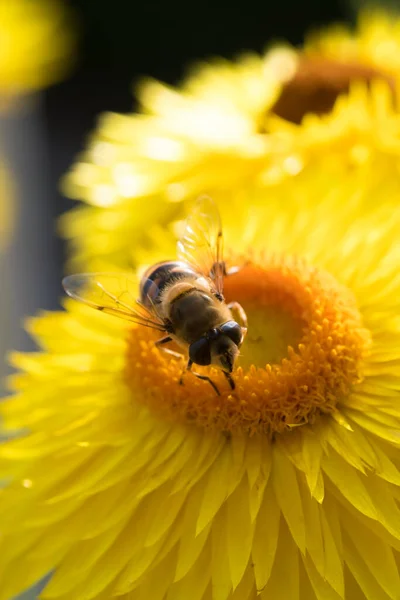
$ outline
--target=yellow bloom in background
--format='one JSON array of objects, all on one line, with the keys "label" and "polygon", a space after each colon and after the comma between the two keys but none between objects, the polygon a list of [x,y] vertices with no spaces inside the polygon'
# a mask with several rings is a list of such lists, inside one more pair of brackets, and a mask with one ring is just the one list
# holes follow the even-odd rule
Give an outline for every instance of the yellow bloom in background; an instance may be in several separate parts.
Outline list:
[{"label": "yellow bloom in background", "polygon": [[326,58],[333,61],[372,68],[379,72],[398,78],[400,73],[400,18],[398,12],[372,7],[360,12],[355,32],[350,27],[343,24],[337,24],[321,30],[314,31],[307,37],[304,50],[305,54],[310,57]]},{"label": "yellow bloom in background", "polygon": [[399,256],[398,235],[400,207],[390,203],[372,202],[357,193],[358,182],[349,178],[344,199],[326,186],[326,178],[304,172],[294,187],[288,179],[247,208],[243,202],[224,215],[226,247],[247,262],[241,272],[226,279],[226,297],[241,302],[248,314],[249,330],[234,377],[238,388],[233,395],[220,374],[211,371],[222,392],[218,397],[208,384],[186,374],[183,387],[178,382],[183,364],[154,348],[154,334],[68,300],[65,313],[45,313],[27,325],[44,352],[14,355],[13,362],[22,372],[11,380],[16,394],[1,406],[6,431],[20,434],[0,447],[1,472],[7,483],[0,495],[3,537],[0,543],[1,600],[7,600],[52,570],[56,570],[42,597],[47,599],[200,600],[327,600],[398,599],[399,589],[400,513],[398,503],[400,487],[400,383]]},{"label": "yellow bloom in background", "polygon": [[138,98],[143,112],[129,115],[104,114],[86,150],[63,181],[66,194],[84,203],[62,217],[61,230],[71,242],[70,270],[85,269],[102,270],[117,266],[123,268],[138,264],[139,249],[154,245],[160,227],[166,227],[181,219],[192,201],[199,193],[218,194],[221,207],[229,207],[243,201],[252,203],[257,194],[254,190],[265,189],[264,198],[287,177],[295,184],[306,170],[318,171],[323,163],[327,186],[337,186],[341,201],[346,201],[345,191],[349,176],[358,178],[362,195],[371,178],[368,172],[372,169],[377,182],[388,177],[395,188],[398,182],[399,146],[399,118],[391,81],[362,65],[335,64],[321,53],[320,61],[308,56],[308,46],[303,54],[281,46],[267,53],[264,57],[250,56],[233,63],[226,61],[198,67],[178,90],[151,80],[139,88]]},{"label": "yellow bloom in background", "polygon": [[357,179],[358,194],[368,196],[371,202],[376,202],[377,198],[373,193],[373,188],[378,190],[380,185],[389,185],[391,192],[385,196],[385,200],[397,203],[399,198],[400,136],[400,114],[393,102],[392,90],[386,81],[377,80],[368,85],[362,82],[354,82],[351,86],[348,94],[338,98],[331,112],[320,115],[314,113],[306,114],[300,127],[274,114],[268,116],[267,127],[277,144],[286,149],[286,156],[261,175],[261,182],[267,184],[280,183],[288,175],[288,170],[292,169],[293,176],[287,185],[296,186],[296,180],[303,177],[314,178],[326,177],[325,184],[339,196],[342,202],[347,202],[346,192],[349,179]]},{"label": "yellow bloom in background", "polygon": [[266,57],[251,55],[243,57],[235,63],[221,60],[210,65],[200,65],[179,91],[155,81],[147,81],[140,86],[138,96],[143,111],[139,114],[107,114],[103,116],[86,152],[81,156],[64,181],[65,194],[86,203],[63,217],[61,230],[71,239],[74,250],[71,262],[74,268],[82,263],[96,269],[112,264],[124,267],[133,264],[132,243],[147,246],[151,240],[151,223],[167,224],[183,217],[189,201],[199,193],[238,190],[238,195],[251,185],[268,160],[270,142],[265,135],[265,117],[279,94],[279,81],[289,76],[294,69],[295,57],[291,51],[282,50]]},{"label": "yellow bloom in background", "polygon": [[72,43],[72,35],[69,27],[70,23],[61,4],[57,1],[49,0],[3,0],[0,5],[0,95],[1,107],[7,106],[16,96],[24,95],[48,85],[57,81],[63,76],[70,63]]}]

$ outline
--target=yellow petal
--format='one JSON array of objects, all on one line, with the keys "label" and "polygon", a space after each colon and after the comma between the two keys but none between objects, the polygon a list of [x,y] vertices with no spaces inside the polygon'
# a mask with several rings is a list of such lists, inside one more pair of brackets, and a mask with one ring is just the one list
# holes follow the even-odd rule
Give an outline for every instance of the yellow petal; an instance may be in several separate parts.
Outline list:
[{"label": "yellow petal", "polygon": [[211,575],[210,554],[209,556],[210,548],[207,543],[200,555],[198,560],[194,564],[189,572],[179,581],[172,584],[169,590],[168,597],[174,600],[186,600],[189,598],[192,600],[201,600],[206,589],[209,584]]},{"label": "yellow petal", "polygon": [[259,435],[254,435],[248,439],[246,447],[246,468],[248,476],[250,488],[254,486],[259,476],[260,470],[262,466],[262,448],[264,441],[263,437]]},{"label": "yellow petal", "polygon": [[230,471],[232,467],[232,460],[229,448],[226,444],[225,446],[215,461],[208,474],[204,492],[204,496],[197,521],[197,528],[196,533],[199,534],[202,530],[211,520],[215,515],[228,495],[228,488],[230,480]]},{"label": "yellow petal", "polygon": [[174,483],[172,492],[176,492],[186,487],[190,488],[195,485],[212,466],[220,453],[223,449],[226,441],[224,437],[220,434],[214,435],[210,432],[209,436],[201,438],[201,443],[199,447],[195,461],[191,461],[184,466],[180,475]]},{"label": "yellow petal", "polygon": [[[135,543],[128,561],[126,565],[113,584],[113,594],[118,596],[125,593],[135,596],[137,588],[146,587],[146,582],[152,575],[152,569],[159,564],[173,557],[173,568],[175,571],[177,545],[182,536],[183,528],[181,512],[174,524],[174,525],[164,537],[159,539],[157,543],[143,548],[140,544]],[[171,583],[173,578],[173,572],[172,575]]]},{"label": "yellow petal", "polygon": [[[278,440],[273,447],[273,460],[271,478],[276,499],[295,541],[302,553],[305,553],[306,539],[303,509],[295,469],[280,447]],[[290,490],[290,495],[287,491]]]},{"label": "yellow petal", "polygon": [[326,579],[330,585],[337,593],[341,598],[345,598],[345,589],[343,567],[341,540],[338,543],[338,536],[335,530],[334,517],[334,511],[330,511],[321,509],[321,520],[323,537],[324,541],[325,557],[324,571]]},{"label": "yellow petal", "polygon": [[395,538],[400,539],[400,511],[394,495],[391,491],[390,487],[381,479],[375,475],[371,475],[366,478],[365,485],[371,499],[374,504],[378,517],[379,521]]},{"label": "yellow petal", "polygon": [[214,519],[212,525],[212,531],[211,542],[212,546],[211,555],[212,581],[212,592],[213,600],[227,600],[232,590],[232,585],[229,561],[226,547],[227,533],[227,521],[226,508],[224,505]]},{"label": "yellow petal", "polygon": [[252,486],[250,486],[249,494],[250,512],[252,523],[257,515],[262,501],[265,489],[268,483],[271,469],[272,459],[272,452],[269,440],[263,440],[261,447],[260,461],[257,476]]},{"label": "yellow petal", "polygon": [[303,442],[303,458],[305,469],[305,474],[311,494],[318,502],[322,502],[324,496],[323,481],[321,474],[321,463],[323,448],[318,438],[311,428],[305,428],[302,432]]},{"label": "yellow petal", "polygon": [[189,497],[186,503],[183,521],[183,532],[179,547],[175,577],[175,582],[185,576],[197,559],[205,544],[208,538],[211,527],[210,524],[204,528],[200,534],[196,536],[196,523],[193,515],[198,514],[203,495],[202,483],[200,481],[191,492]]},{"label": "yellow petal", "polygon": [[393,600],[397,600],[400,589],[400,580],[397,567],[390,547],[369,530],[363,527],[359,527],[357,522],[344,513],[342,519],[345,532],[346,545],[350,543],[348,553],[356,553],[363,562],[370,573],[375,578],[379,585]]},{"label": "yellow petal", "polygon": [[161,562],[154,567],[148,575],[145,582],[141,587],[138,594],[135,590],[132,594],[132,598],[138,598],[138,600],[163,600],[171,584],[173,578],[176,556],[174,552],[172,552],[165,557]]},{"label": "yellow petal", "polygon": [[249,559],[251,551],[253,531],[249,507],[249,492],[247,478],[243,477],[241,482],[227,500],[227,550],[230,568],[233,590],[235,590],[242,578],[246,569]]},{"label": "yellow petal", "polygon": [[280,520],[280,510],[270,484],[267,486],[256,522],[252,548],[252,560],[254,564],[254,569],[257,589],[262,590],[266,585],[269,579],[274,561],[277,546]]},{"label": "yellow petal", "polygon": [[151,525],[144,542],[144,546],[150,546],[156,543],[168,530],[172,525],[186,499],[187,494],[186,490],[170,495],[168,495],[168,489],[163,489],[162,491],[163,495],[159,497],[159,504],[158,509],[153,511]]},{"label": "yellow petal", "polygon": [[[75,543],[67,553],[63,561],[56,571],[47,585],[42,595],[47,599],[57,598],[69,592],[73,588],[87,577],[89,572],[96,564],[100,558],[114,542],[117,537],[126,523],[126,521],[122,521],[119,527],[109,530],[93,539],[85,540]],[[71,572],[75,574],[71,578]]]},{"label": "yellow petal", "polygon": [[361,449],[361,443],[357,443],[357,436],[355,432],[350,432],[337,423],[333,419],[324,427],[324,434],[329,443],[344,460],[361,472],[365,474],[365,464],[369,458],[372,464],[376,464],[376,459],[366,442]]},{"label": "yellow petal", "polygon": [[251,600],[254,598],[255,590],[255,586],[254,577],[252,569],[248,567],[241,581],[236,589],[232,595],[231,600]]},{"label": "yellow petal", "polygon": [[133,554],[139,550],[142,546],[142,541],[151,524],[152,518],[152,509],[160,503],[160,497],[155,494],[152,503],[146,498],[132,517],[122,530],[111,546],[104,552],[96,564],[96,568],[91,570],[87,575],[84,580],[74,587],[72,593],[73,597],[89,600],[96,597],[96,595],[101,593],[123,570]]},{"label": "yellow petal", "polygon": [[370,570],[359,555],[350,539],[347,539],[344,548],[344,558],[352,574],[365,595],[366,600],[389,600],[390,597],[388,596],[377,582]]},{"label": "yellow petal", "polygon": [[331,451],[328,457],[324,458],[322,465],[324,471],[334,484],[341,494],[363,514],[373,519],[377,519],[377,512],[368,492],[364,484],[365,478],[360,475],[343,459],[335,452],[335,451]]},{"label": "yellow petal", "polygon": [[[345,413],[349,419],[357,423],[361,427],[383,439],[388,441],[398,446],[400,445],[400,434],[399,430],[389,426],[384,426],[374,419],[367,416],[357,411],[351,410],[346,410]],[[398,420],[397,425],[398,427]]]},{"label": "yellow petal", "polygon": [[[138,497],[143,497],[167,481],[180,480],[181,471],[188,463],[193,470],[195,459],[193,455],[196,451],[201,442],[196,436],[188,436],[182,440],[178,448],[169,455],[167,452],[160,451],[159,455],[164,456],[164,461],[159,465],[153,463],[158,461],[151,461],[151,470],[149,469],[147,480],[143,481]],[[182,491],[182,489],[176,492]]]},{"label": "yellow petal", "polygon": [[306,540],[306,545],[307,551],[313,561],[316,568],[322,577],[325,577],[325,559],[324,540],[322,531],[320,507],[318,503],[309,493],[305,485],[303,484],[300,489],[302,490],[302,499],[305,522]]},{"label": "yellow petal", "polygon": [[306,557],[302,557],[304,566],[310,581],[317,600],[342,600],[343,597],[340,596],[318,572],[315,567],[313,563],[308,555],[304,556]]},{"label": "yellow petal", "polygon": [[261,599],[266,600],[278,598],[294,600],[299,600],[300,596],[299,581],[299,553],[298,548],[293,539],[285,522],[281,520],[278,545],[272,572],[267,584],[261,594]]},{"label": "yellow petal", "polygon": [[[13,563],[8,567],[9,570],[7,580],[2,578],[2,585],[0,589],[0,600],[9,600],[17,595],[29,587],[33,585],[48,573],[48,563],[42,559],[40,560],[36,560],[32,559],[24,563],[24,569],[22,574],[17,564]],[[60,559],[60,557],[55,557],[55,559]]]},{"label": "yellow petal", "polygon": [[374,451],[377,457],[378,463],[377,474],[388,482],[392,483],[397,486],[400,486],[400,472],[399,470],[389,457],[387,452],[385,452],[386,448],[385,449],[382,442],[378,443],[378,440],[373,440],[373,445]]}]

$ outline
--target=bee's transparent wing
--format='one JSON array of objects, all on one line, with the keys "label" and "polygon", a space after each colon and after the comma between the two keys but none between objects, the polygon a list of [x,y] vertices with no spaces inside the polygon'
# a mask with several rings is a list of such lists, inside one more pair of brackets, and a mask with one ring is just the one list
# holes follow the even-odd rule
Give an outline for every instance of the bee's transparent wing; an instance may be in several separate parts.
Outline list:
[{"label": "bee's transparent wing", "polygon": [[90,306],[97,310],[161,331],[165,331],[165,326],[162,318],[158,316],[155,307],[151,310],[144,306],[137,299],[140,281],[131,274],[127,275],[120,273],[87,273],[68,276],[64,278],[62,283],[65,290],[69,296]]},{"label": "bee's transparent wing", "polygon": [[193,211],[189,216],[187,220],[184,233],[182,237],[178,242],[177,247],[178,258],[190,264],[197,270],[213,280],[217,292],[222,294],[223,290],[224,269],[223,256],[223,238],[221,221],[219,212],[215,203],[210,197],[204,196],[199,199],[196,204]]}]

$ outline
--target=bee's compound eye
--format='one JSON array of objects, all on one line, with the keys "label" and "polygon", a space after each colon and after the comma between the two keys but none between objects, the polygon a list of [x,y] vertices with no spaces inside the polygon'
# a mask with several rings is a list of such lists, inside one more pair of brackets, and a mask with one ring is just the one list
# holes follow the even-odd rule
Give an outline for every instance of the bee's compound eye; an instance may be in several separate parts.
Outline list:
[{"label": "bee's compound eye", "polygon": [[243,335],[242,330],[240,326],[237,322],[233,321],[228,321],[221,326],[220,329],[221,332],[226,335],[237,345],[241,343]]},{"label": "bee's compound eye", "polygon": [[210,343],[204,336],[198,340],[190,345],[189,350],[189,356],[192,361],[197,364],[205,366],[211,364],[211,360]]}]

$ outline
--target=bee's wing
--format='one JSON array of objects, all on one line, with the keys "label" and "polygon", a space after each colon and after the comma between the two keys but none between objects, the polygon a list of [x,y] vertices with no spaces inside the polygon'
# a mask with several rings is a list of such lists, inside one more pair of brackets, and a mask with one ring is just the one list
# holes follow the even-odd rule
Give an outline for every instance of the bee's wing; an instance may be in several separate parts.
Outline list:
[{"label": "bee's wing", "polygon": [[86,304],[100,311],[161,331],[165,331],[163,319],[158,316],[155,309],[151,310],[142,305],[136,298],[139,290],[139,281],[135,276],[118,273],[87,273],[67,276],[63,279],[62,283],[65,290],[69,296]]},{"label": "bee's wing", "polygon": [[192,213],[188,217],[182,238],[178,241],[177,248],[178,258],[192,265],[197,270],[213,280],[217,292],[222,294],[223,288],[224,269],[223,256],[223,238],[221,221],[218,209],[214,201],[209,197],[203,196],[197,202]]}]

